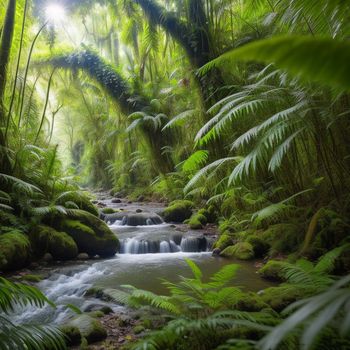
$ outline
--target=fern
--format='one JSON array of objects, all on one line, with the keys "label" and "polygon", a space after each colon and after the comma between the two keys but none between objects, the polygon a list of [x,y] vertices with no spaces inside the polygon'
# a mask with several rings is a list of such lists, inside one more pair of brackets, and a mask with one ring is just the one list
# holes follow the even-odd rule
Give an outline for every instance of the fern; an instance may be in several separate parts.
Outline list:
[{"label": "fern", "polygon": [[200,69],[200,73],[204,74],[210,69],[230,63],[235,60],[258,61],[262,61],[268,63],[275,62],[277,66],[287,70],[292,74],[300,76],[306,80],[316,81],[328,85],[347,90],[350,88],[349,79],[350,73],[350,69],[347,64],[350,59],[350,46],[348,42],[323,37],[293,36],[281,36],[255,42],[233,50],[226,53],[210,62]]},{"label": "fern", "polygon": [[[43,326],[35,325],[23,325],[13,324],[5,315],[0,315],[0,349],[27,349],[36,350],[34,349],[44,350],[48,348],[56,350],[66,349],[66,345],[62,333],[55,327],[47,325]],[[38,307],[43,307],[46,303],[54,307],[54,304],[50,301],[37,289],[33,287],[21,284],[13,283],[1,277],[0,278],[0,311],[6,314],[11,313],[17,305],[24,307],[31,305]]]},{"label": "fern", "polygon": [[316,338],[325,327],[335,324],[339,330],[340,336],[346,337],[350,329],[350,317],[348,316],[350,311],[350,291],[349,286],[350,280],[350,276],[346,276],[336,283],[328,290],[311,298],[302,300],[291,305],[284,311],[287,313],[294,311],[289,317],[278,326],[273,329],[270,333],[259,342],[258,346],[263,350],[272,350],[277,349],[282,340],[292,334],[294,330],[301,328],[300,345],[300,349],[306,350],[311,349],[315,342]]},{"label": "fern", "polygon": [[192,172],[196,170],[207,161],[208,157],[208,151],[203,150],[199,150],[192,154],[187,160],[182,163],[182,171],[187,172]]}]

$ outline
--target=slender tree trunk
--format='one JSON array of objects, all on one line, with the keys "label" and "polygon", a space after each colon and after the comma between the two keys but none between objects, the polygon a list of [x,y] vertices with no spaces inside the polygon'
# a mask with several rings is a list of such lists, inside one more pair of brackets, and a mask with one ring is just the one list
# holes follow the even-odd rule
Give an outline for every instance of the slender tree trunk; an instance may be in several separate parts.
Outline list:
[{"label": "slender tree trunk", "polygon": [[6,126],[6,117],[7,117],[4,98],[5,94],[6,83],[7,73],[8,64],[9,64],[12,41],[15,23],[16,5],[16,0],[9,0],[8,3],[3,27],[2,29],[0,45],[0,171],[7,173],[11,171],[11,165],[7,150],[7,141],[4,134],[4,129]]}]

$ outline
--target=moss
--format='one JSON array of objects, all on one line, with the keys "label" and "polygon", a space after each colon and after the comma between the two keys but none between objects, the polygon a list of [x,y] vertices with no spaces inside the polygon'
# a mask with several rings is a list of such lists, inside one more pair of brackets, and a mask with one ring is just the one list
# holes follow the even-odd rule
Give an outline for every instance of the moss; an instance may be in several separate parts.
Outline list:
[{"label": "moss", "polygon": [[26,274],[28,275],[23,275],[21,278],[22,281],[34,282],[38,282],[42,281],[43,277],[44,276],[40,275]]},{"label": "moss", "polygon": [[327,208],[320,209],[316,227],[314,235],[315,235],[314,239],[311,245],[308,249],[304,249],[305,251],[304,253],[313,259],[319,258],[322,255],[326,253],[326,252],[340,244],[340,242],[348,236],[349,227],[342,216],[334,211]]},{"label": "moss", "polygon": [[198,212],[198,213],[195,214],[191,216],[191,217],[188,221],[188,223],[191,229],[201,229],[206,225],[207,221],[206,217]]},{"label": "moss", "polygon": [[263,257],[268,253],[270,246],[270,245],[262,240],[262,239],[255,235],[252,235],[247,238],[246,242],[250,243],[253,247],[255,257],[259,258]]},{"label": "moss", "polygon": [[29,235],[34,251],[36,255],[41,256],[47,253],[51,254],[55,260],[69,260],[75,258],[78,254],[78,248],[75,242],[69,235],[64,232],[59,232],[51,227],[43,225],[38,225],[32,229]]},{"label": "moss", "polygon": [[244,260],[249,260],[253,258],[254,258],[254,251],[252,245],[246,242],[239,242],[234,245],[226,248],[220,253],[220,256],[227,257],[236,257],[237,259]]},{"label": "moss", "polygon": [[[13,230],[14,227],[18,227],[22,225],[24,225],[23,224],[18,217],[8,212],[7,212],[0,210],[0,226],[6,226],[10,227]],[[0,228],[0,233],[7,233],[5,232],[1,232],[1,227]],[[4,231],[9,231],[8,229]]]},{"label": "moss", "polygon": [[76,191],[72,191],[68,192],[57,201],[57,204],[65,206],[67,208],[76,209],[77,206],[80,209],[90,213],[95,216],[99,216],[98,210],[95,205],[91,203],[90,198],[86,195]]},{"label": "moss", "polygon": [[266,230],[262,232],[259,236],[264,242],[270,244],[271,248],[270,255],[273,255],[277,253],[288,253],[293,252],[297,250],[303,238],[303,233],[297,225],[291,224],[277,224],[271,226]]},{"label": "moss", "polygon": [[163,216],[165,221],[168,222],[176,222],[181,223],[185,220],[191,217],[192,214],[193,202],[186,200],[178,200],[171,202],[167,208],[163,211]]},{"label": "moss", "polygon": [[272,260],[270,260],[262,267],[258,270],[259,275],[262,277],[269,280],[282,282],[286,280],[284,275],[283,268],[285,267],[285,263],[280,261]]},{"label": "moss", "polygon": [[13,231],[0,235],[0,270],[6,271],[7,270],[14,270],[22,267],[26,265],[29,261],[31,246],[28,237],[19,231],[14,229]]},{"label": "moss", "polygon": [[74,318],[67,326],[78,328],[81,334],[87,341],[90,344],[94,342],[101,341],[107,337],[107,333],[100,321],[86,314],[82,314]]},{"label": "moss", "polygon": [[263,290],[262,294],[260,295],[263,302],[264,302],[271,306],[271,308],[278,312],[280,312],[289,305],[294,302],[308,296],[302,288],[292,285],[285,284],[277,287],[271,287]]},{"label": "moss", "polygon": [[101,318],[105,315],[103,311],[99,310],[95,310],[97,311],[93,311],[86,313],[90,316],[96,318]]},{"label": "moss", "polygon": [[106,207],[108,208],[104,208],[100,211],[104,214],[112,214],[116,212],[116,210],[112,208],[110,208]]},{"label": "moss", "polygon": [[220,252],[229,246],[234,244],[234,240],[232,235],[230,234],[224,233],[222,234],[221,234],[213,246],[213,249],[220,249]]},{"label": "moss", "polygon": [[83,252],[92,255],[97,255],[104,257],[113,256],[117,251],[119,246],[119,242],[117,238],[114,234],[108,227],[105,222],[90,214],[82,212],[77,219],[67,219],[60,222],[60,226],[61,230],[68,233],[73,239],[78,246],[79,252]]},{"label": "moss", "polygon": [[139,334],[145,331],[145,327],[142,325],[138,325],[133,328],[133,332],[136,334]]},{"label": "moss", "polygon": [[82,339],[82,337],[79,328],[74,326],[65,325],[65,326],[60,327],[61,332],[65,335],[65,339],[67,346],[75,346],[80,344]]},{"label": "moss", "polygon": [[235,305],[234,308],[241,311],[254,312],[258,312],[264,309],[268,309],[269,305],[263,301],[261,297],[253,292],[248,292],[250,293],[243,293],[239,300]]},{"label": "moss", "polygon": [[216,210],[214,206],[213,205],[209,205],[207,209],[206,208],[206,213],[204,215],[206,216],[208,223],[215,223],[217,220],[218,219]]}]

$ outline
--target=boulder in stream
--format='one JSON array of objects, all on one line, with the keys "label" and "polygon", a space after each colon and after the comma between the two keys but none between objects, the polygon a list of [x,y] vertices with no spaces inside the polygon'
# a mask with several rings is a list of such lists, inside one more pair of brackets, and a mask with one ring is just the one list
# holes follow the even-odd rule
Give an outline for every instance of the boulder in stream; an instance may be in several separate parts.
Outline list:
[{"label": "boulder in stream", "polygon": [[165,221],[168,222],[172,222],[181,223],[185,220],[190,218],[192,214],[193,202],[192,202],[188,200],[176,200],[172,202],[171,202],[167,208],[163,211],[162,216],[163,216]]},{"label": "boulder in stream", "polygon": [[118,251],[119,243],[118,239],[103,221],[91,214],[82,211],[75,214],[74,217],[60,221],[59,225],[62,231],[67,232],[73,239],[77,245],[80,252],[86,253],[90,256],[98,255],[101,257],[106,257],[113,256]]},{"label": "boulder in stream", "polygon": [[79,329],[81,335],[85,338],[89,344],[105,339],[107,337],[107,333],[105,329],[102,325],[100,321],[86,314],[76,316],[72,321],[70,321],[68,325],[71,327],[75,327]]}]

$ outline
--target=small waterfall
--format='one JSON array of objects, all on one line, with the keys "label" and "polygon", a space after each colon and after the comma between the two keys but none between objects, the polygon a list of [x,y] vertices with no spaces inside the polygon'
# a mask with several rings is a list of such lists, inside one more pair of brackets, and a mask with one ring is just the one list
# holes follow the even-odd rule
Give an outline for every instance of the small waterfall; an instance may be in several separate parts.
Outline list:
[{"label": "small waterfall", "polygon": [[120,254],[137,254],[160,253],[189,252],[203,252],[207,251],[210,245],[205,236],[201,237],[182,237],[180,243],[181,244],[176,244],[174,240],[139,240],[135,238],[128,238],[120,241]]},{"label": "small waterfall", "polygon": [[170,253],[171,251],[170,247],[170,243],[167,241],[164,241],[160,242],[160,253]]},{"label": "small waterfall", "polygon": [[163,223],[162,218],[158,214],[150,212],[132,213],[134,212],[116,212],[118,213],[106,214],[100,213],[100,218],[110,225],[131,226],[142,226],[159,225]]}]

